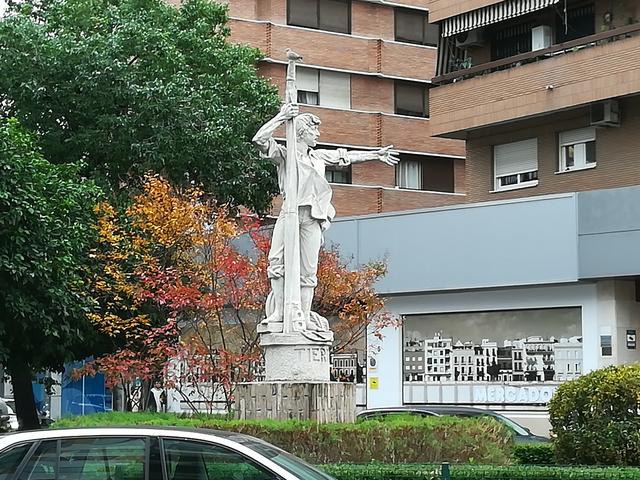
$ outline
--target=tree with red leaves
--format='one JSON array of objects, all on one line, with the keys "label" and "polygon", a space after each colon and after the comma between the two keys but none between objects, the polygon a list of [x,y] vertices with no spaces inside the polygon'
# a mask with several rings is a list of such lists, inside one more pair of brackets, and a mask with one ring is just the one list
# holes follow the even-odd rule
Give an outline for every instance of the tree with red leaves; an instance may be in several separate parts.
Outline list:
[{"label": "tree with red leaves", "polygon": [[[135,197],[131,206],[118,216],[109,206],[101,206],[102,215],[97,227],[103,241],[95,256],[103,274],[96,277],[95,288],[100,291],[101,308],[91,316],[97,329],[114,340],[115,353],[98,358],[76,373],[104,372],[109,386],[121,385],[130,408],[137,393],[130,388],[136,379],[151,382],[162,379],[166,388],[175,388],[192,410],[216,411],[220,399],[227,410],[233,404],[233,387],[238,382],[260,378],[262,357],[256,327],[264,317],[264,307],[269,288],[266,272],[270,237],[256,217],[249,215],[231,215],[226,209],[215,204],[200,190],[177,191],[160,177],[148,177],[143,193]],[[363,341],[369,328],[376,334],[395,321],[384,311],[384,301],[376,293],[373,286],[387,271],[383,262],[375,263],[351,270],[335,249],[321,251],[318,274],[319,282],[314,301],[314,310],[331,320],[336,336],[333,351],[347,351]],[[237,245],[251,238],[251,248],[244,251]]]}]

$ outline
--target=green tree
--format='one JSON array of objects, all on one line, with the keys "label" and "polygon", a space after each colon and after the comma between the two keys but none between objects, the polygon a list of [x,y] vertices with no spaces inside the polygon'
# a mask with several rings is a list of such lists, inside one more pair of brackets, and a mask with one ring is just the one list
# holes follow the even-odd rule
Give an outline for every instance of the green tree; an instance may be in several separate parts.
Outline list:
[{"label": "green tree", "polygon": [[45,160],[29,134],[25,133],[15,120],[0,120],[0,360],[12,378],[18,418],[23,428],[36,428],[38,424],[31,384],[34,372],[46,370],[61,370],[64,362],[80,358],[89,353],[88,348],[94,335],[86,316],[87,309],[91,306],[90,299],[86,297],[84,277],[88,251],[94,232],[92,226],[94,219],[92,208],[99,194],[99,190],[92,181],[79,179],[77,164],[54,165]]},{"label": "green tree", "polygon": [[258,128],[275,110],[279,102],[276,89],[258,75],[254,65],[261,55],[258,50],[228,43],[227,7],[205,0],[186,0],[179,9],[160,0],[40,0],[34,7],[34,2],[13,2],[14,13],[0,23],[0,113],[18,118],[22,125],[40,134],[45,157],[55,163],[84,161],[90,176],[107,182],[116,189],[136,184],[148,170],[160,173],[175,185],[196,183],[222,203],[247,206],[259,212],[265,212],[277,188],[273,167],[260,159],[249,141]]}]

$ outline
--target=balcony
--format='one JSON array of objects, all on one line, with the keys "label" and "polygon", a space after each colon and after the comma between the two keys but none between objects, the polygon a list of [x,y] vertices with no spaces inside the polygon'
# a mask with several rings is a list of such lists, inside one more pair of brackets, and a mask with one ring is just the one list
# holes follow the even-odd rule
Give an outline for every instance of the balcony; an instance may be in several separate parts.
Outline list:
[{"label": "balcony", "polygon": [[636,62],[640,55],[640,24],[635,24],[585,37],[541,50],[526,53],[436,77],[433,82],[442,85],[431,90],[431,126],[433,135],[451,138],[464,138],[465,132],[483,127],[577,107],[601,100],[633,94],[640,93],[640,74]]},{"label": "balcony", "polygon": [[299,45],[299,53],[303,54],[305,63],[310,66],[318,66],[368,74],[376,74],[420,80],[432,79],[435,71],[436,50],[433,48],[372,38],[367,38],[258,21],[232,19],[230,23],[231,29],[231,41],[238,43],[244,43],[260,49],[270,58],[276,61],[286,62],[285,49],[289,47],[296,49]]}]

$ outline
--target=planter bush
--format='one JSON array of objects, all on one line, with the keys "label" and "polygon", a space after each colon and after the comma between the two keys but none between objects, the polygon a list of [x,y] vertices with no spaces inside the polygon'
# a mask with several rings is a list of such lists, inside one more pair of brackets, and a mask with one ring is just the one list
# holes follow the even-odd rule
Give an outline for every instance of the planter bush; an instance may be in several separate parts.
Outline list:
[{"label": "planter bush", "polygon": [[[451,465],[450,470],[450,480],[640,480],[640,470],[633,468],[596,468],[572,467],[499,466],[463,465]],[[320,467],[338,480],[444,480],[440,473],[440,465],[389,465],[370,464],[366,465],[325,465]]]},{"label": "planter bush", "polygon": [[626,465],[635,466],[640,465],[640,418],[638,414],[640,406],[640,365],[614,366],[595,371],[559,386],[549,405],[550,419],[553,430],[556,435],[555,444],[556,456],[559,463],[582,464]]},{"label": "planter bush", "polygon": [[523,465],[553,465],[556,463],[555,458],[555,451],[553,443],[536,443],[532,444],[514,445],[513,456],[515,463]]},{"label": "planter bush", "polygon": [[510,461],[513,446],[511,436],[506,427],[489,418],[466,419],[449,417],[429,417],[422,419],[400,420],[392,422],[362,422],[351,424],[318,424],[314,422],[290,421],[250,421],[228,420],[210,416],[183,417],[167,414],[114,413],[93,415],[62,420],[53,425],[58,427],[134,425],[169,425],[198,428],[207,428],[239,432],[261,438],[314,464],[347,463],[367,463],[373,460],[384,463],[435,463],[445,461],[456,463],[474,462],[492,464],[504,464]]}]

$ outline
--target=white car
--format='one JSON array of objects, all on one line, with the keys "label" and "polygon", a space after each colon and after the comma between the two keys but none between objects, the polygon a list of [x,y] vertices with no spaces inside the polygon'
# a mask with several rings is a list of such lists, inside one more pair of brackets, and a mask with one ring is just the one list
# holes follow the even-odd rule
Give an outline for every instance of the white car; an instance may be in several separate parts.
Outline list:
[{"label": "white car", "polygon": [[4,416],[8,417],[8,425],[11,430],[18,430],[19,426],[16,414],[15,413],[15,403],[13,399],[5,398],[0,398],[0,416]]},{"label": "white car", "polygon": [[13,433],[0,436],[0,478],[27,480],[81,479],[102,480],[277,480],[333,480],[331,477],[294,456],[266,442],[243,434],[199,429],[139,427],[53,429]]}]

